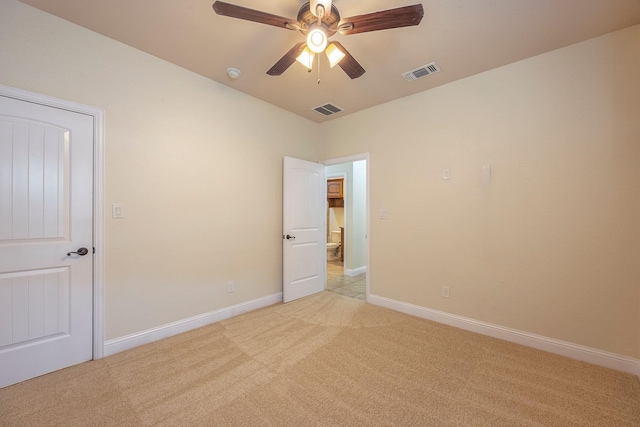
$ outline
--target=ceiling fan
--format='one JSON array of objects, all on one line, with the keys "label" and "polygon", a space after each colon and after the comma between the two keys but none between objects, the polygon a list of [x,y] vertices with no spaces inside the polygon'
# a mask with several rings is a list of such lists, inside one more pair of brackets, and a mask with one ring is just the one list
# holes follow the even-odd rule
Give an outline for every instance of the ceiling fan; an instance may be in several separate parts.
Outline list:
[{"label": "ceiling fan", "polygon": [[334,41],[329,44],[328,39],[337,32],[343,35],[348,35],[373,31],[419,25],[424,14],[422,4],[417,4],[341,19],[338,9],[332,4],[331,0],[312,0],[301,7],[295,20],[244,7],[216,0],[213,5],[214,12],[221,15],[255,22],[291,30],[297,30],[307,37],[307,41],[298,43],[291,49],[267,71],[267,75],[278,76],[285,71],[297,60],[307,66],[310,72],[312,63],[315,53],[325,52],[332,67],[338,64],[352,80],[365,74],[365,70],[345,48],[341,43]]}]

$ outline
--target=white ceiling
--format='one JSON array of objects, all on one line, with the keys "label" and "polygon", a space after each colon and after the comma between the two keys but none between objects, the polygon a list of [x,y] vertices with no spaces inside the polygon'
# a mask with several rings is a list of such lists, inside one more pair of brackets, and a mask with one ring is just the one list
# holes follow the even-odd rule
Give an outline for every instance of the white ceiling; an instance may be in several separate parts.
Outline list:
[{"label": "white ceiling", "polygon": [[[212,8],[213,0],[23,0],[23,2],[168,61],[318,123],[329,119],[311,110],[329,101],[345,111],[330,117],[335,118],[552,50],[640,23],[640,0],[333,0],[343,18],[422,2],[425,14],[419,26],[401,28],[344,36],[338,33],[331,38],[340,41],[367,71],[362,77],[352,80],[338,67],[331,70],[326,62],[320,63],[320,85],[316,68],[309,74],[303,65],[295,63],[280,77],[270,77],[265,72],[296,43],[305,40],[301,33],[267,25],[216,15]],[[224,0],[230,3],[294,19],[304,0]],[[443,69],[439,73],[408,83],[401,74],[434,61]],[[238,68],[242,74],[238,80],[230,79],[225,71],[230,67]]]}]

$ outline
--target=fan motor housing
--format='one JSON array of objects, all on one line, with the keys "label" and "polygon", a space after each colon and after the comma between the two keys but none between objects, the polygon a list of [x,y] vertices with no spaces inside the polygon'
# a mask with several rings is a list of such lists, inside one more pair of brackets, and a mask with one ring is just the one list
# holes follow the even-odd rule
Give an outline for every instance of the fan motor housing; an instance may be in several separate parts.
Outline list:
[{"label": "fan motor housing", "polygon": [[[298,12],[297,19],[300,25],[300,32],[306,36],[314,24],[317,24],[318,18],[310,12],[310,2],[307,2],[302,5]],[[325,14],[321,21],[321,24],[325,31],[328,39],[338,31],[338,24],[340,20],[340,15],[338,9],[332,4],[330,14]]]}]

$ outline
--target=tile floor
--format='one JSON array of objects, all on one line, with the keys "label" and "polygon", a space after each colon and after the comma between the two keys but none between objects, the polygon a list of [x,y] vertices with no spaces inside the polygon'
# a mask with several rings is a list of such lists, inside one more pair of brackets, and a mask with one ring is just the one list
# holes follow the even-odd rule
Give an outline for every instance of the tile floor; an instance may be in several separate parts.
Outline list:
[{"label": "tile floor", "polygon": [[327,280],[326,289],[333,292],[350,297],[358,299],[365,300],[366,273],[351,277],[343,275],[343,263],[339,261],[327,261]]}]

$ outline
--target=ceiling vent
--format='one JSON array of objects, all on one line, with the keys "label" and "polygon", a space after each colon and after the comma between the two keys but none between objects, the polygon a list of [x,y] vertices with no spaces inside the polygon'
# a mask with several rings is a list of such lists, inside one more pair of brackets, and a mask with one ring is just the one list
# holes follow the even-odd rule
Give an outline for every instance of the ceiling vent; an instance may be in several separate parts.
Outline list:
[{"label": "ceiling vent", "polygon": [[409,83],[416,80],[427,76],[441,71],[438,65],[434,62],[423,66],[408,72],[402,74],[402,78],[403,76]]},{"label": "ceiling vent", "polygon": [[329,103],[313,108],[314,111],[325,116],[330,116],[334,114],[339,113],[343,111],[343,109],[333,104]]}]

